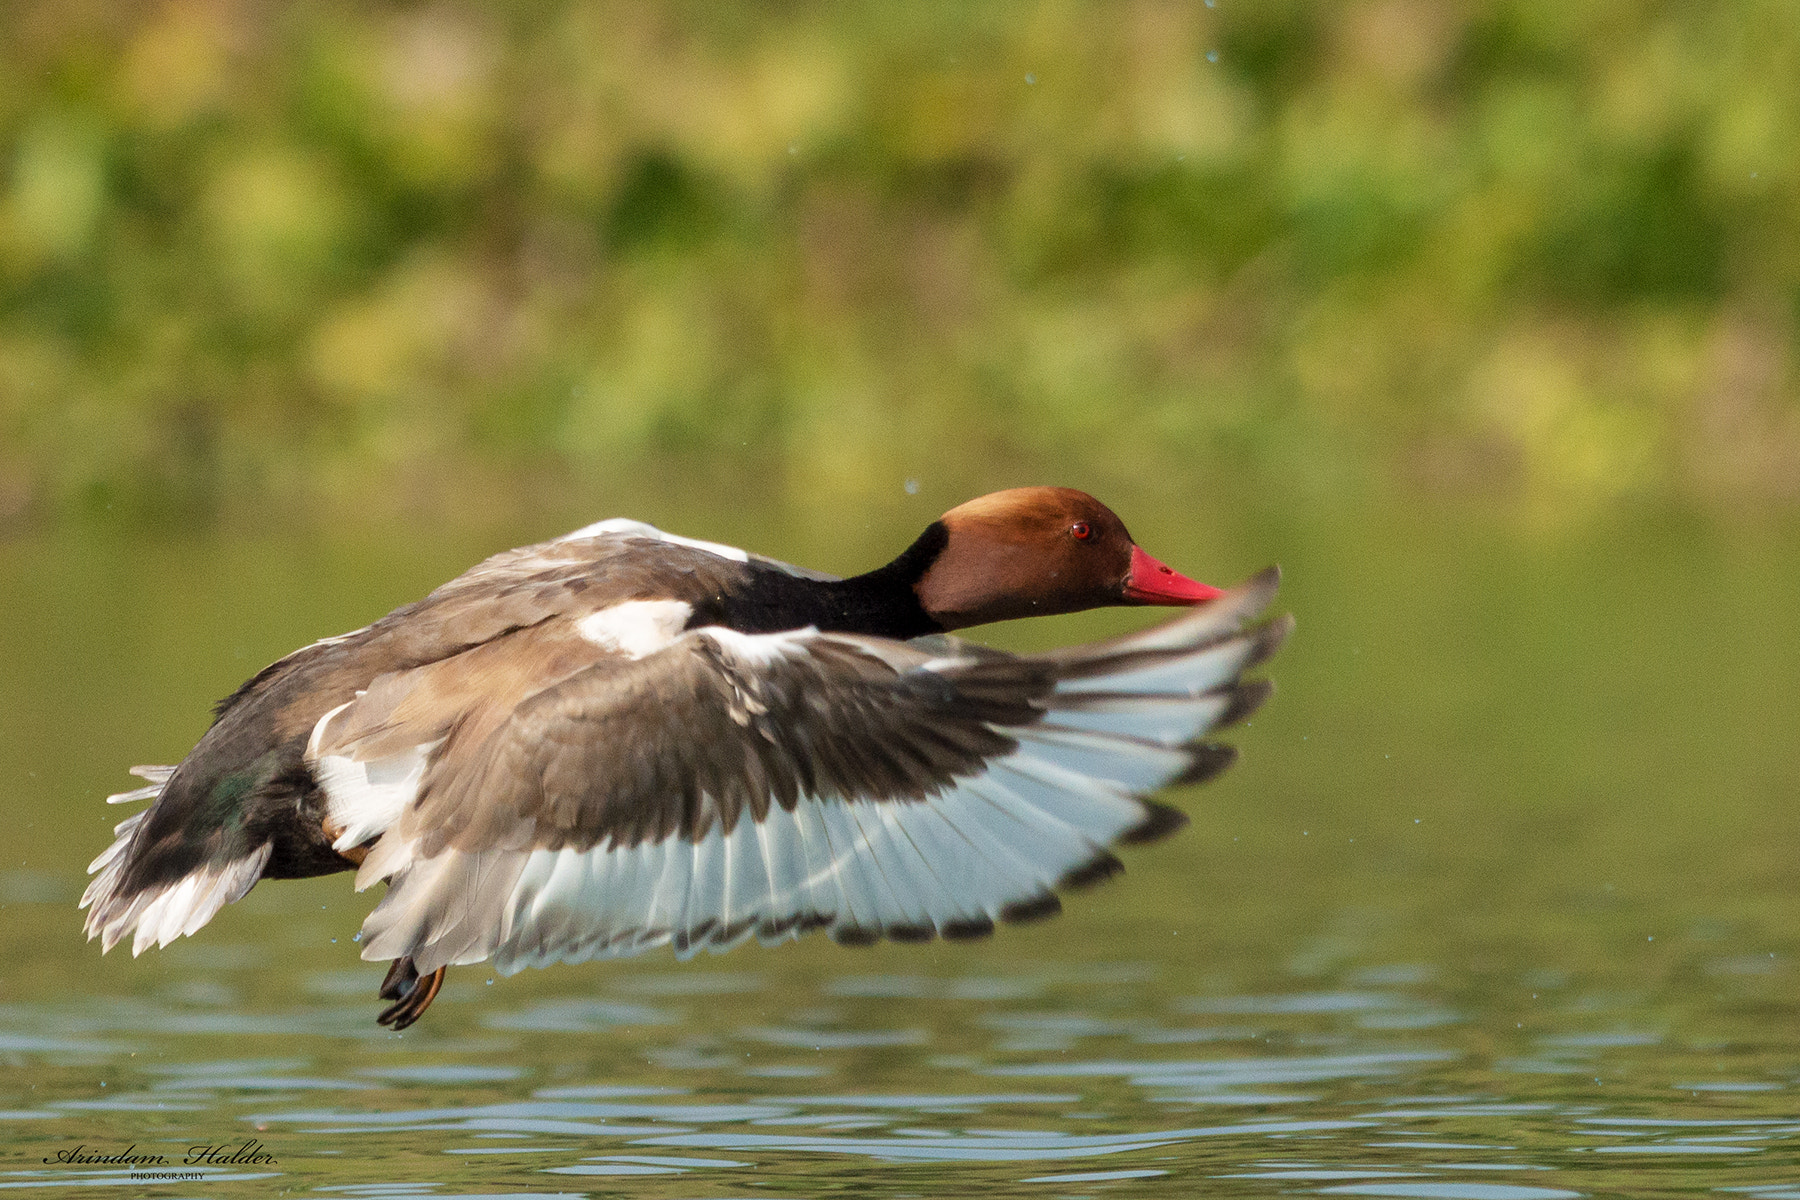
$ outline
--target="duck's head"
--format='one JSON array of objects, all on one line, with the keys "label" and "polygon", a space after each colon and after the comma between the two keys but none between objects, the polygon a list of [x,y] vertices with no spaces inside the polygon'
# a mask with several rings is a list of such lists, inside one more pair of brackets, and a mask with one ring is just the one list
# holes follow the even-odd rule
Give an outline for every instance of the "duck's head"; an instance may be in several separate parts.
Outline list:
[{"label": "duck's head", "polygon": [[961,504],[940,517],[942,547],[913,586],[926,613],[946,630],[1000,620],[1072,612],[1108,605],[1194,605],[1221,595],[1221,591],[1173,571],[1136,546],[1118,515],[1088,494],[1068,488],[1038,486],[996,492]]}]

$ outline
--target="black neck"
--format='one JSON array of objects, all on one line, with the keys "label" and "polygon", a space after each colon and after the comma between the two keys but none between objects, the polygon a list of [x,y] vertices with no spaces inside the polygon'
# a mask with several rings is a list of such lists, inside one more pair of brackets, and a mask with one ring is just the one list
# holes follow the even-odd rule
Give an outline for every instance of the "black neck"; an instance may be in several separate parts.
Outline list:
[{"label": "black neck", "polygon": [[828,626],[834,631],[863,633],[886,637],[907,638],[945,631],[924,611],[914,587],[943,550],[949,534],[942,522],[933,522],[903,553],[882,568],[829,585],[846,623]]},{"label": "black neck", "polygon": [[746,590],[720,598],[723,611],[716,617],[702,617],[698,612],[689,625],[714,620],[745,633],[773,632],[813,625],[821,630],[903,639],[944,631],[922,608],[914,587],[944,547],[949,533],[940,522],[933,522],[908,549],[887,565],[859,576],[835,581],[808,580],[769,569],[755,571]]}]

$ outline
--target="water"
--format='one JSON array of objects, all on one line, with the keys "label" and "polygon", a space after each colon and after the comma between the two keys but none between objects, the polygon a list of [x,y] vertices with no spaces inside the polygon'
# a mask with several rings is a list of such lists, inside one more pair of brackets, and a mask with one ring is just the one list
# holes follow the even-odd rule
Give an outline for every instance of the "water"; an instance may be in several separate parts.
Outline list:
[{"label": "water", "polygon": [[[1154,554],[1221,583],[1280,559],[1300,630],[1271,667],[1281,693],[1237,738],[1245,757],[1220,781],[1177,797],[1194,825],[1168,842],[1126,852],[1127,876],[1068,899],[1063,917],[972,944],[843,949],[818,940],[678,964],[662,955],[497,978],[459,967],[423,1023],[399,1036],[373,1025],[381,967],[360,962],[352,938],[372,902],[340,878],[261,887],[194,938],[136,960],[82,943],[74,903],[134,761],[169,761],[203,729],[208,704],[269,658],[418,594],[487,551],[558,527],[432,539],[137,542],[52,537],[0,547],[1,808],[12,836],[0,874],[0,1051],[7,1063],[0,1187],[40,1192],[101,1185],[160,1195],[639,1195],[672,1197],[1337,1195],[1502,1200],[1621,1195],[1800,1196],[1800,888],[1795,811],[1800,568],[1793,532],[1641,518],[1583,530],[1526,530],[1394,509],[1319,518],[1263,513],[1200,529],[1146,498],[1112,497]],[[847,570],[906,540],[911,510],[862,529],[810,532],[801,519],[749,513],[666,523]],[[1111,613],[996,630],[997,642],[1041,646],[1142,623],[1143,614]],[[163,1156],[158,1166],[53,1160],[125,1153]]]}]

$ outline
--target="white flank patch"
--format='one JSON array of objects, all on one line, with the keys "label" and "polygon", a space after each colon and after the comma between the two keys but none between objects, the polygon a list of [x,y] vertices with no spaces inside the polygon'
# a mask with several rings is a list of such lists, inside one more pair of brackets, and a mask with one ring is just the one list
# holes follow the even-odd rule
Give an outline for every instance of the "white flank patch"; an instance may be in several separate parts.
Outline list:
[{"label": "white flank patch", "polygon": [[[304,758],[310,762],[316,760],[328,726],[335,717],[349,707],[355,700],[351,700],[335,707],[323,715],[316,723],[310,736]],[[355,696],[359,699],[367,692],[358,690]]]},{"label": "white flank patch", "polygon": [[399,831],[385,835],[373,845],[359,867],[354,880],[354,891],[361,892],[379,882],[384,882],[408,869],[416,860],[417,838],[403,839]]},{"label": "white flank patch", "polygon": [[559,542],[609,535],[621,535],[641,537],[689,547],[737,562],[747,562],[749,558],[747,551],[727,545],[670,534],[646,523],[626,518],[612,518],[588,525],[555,539]]},{"label": "white flank patch", "polygon": [[441,739],[415,746],[399,755],[363,762],[348,756],[324,755],[313,761],[314,770],[327,801],[327,821],[340,831],[332,846],[340,852],[353,848],[386,831],[415,797],[432,754],[441,743]]},{"label": "white flank patch", "polygon": [[619,603],[594,613],[577,622],[576,628],[583,638],[605,649],[622,653],[633,659],[642,658],[667,646],[680,635],[693,612],[693,606],[680,600],[639,600]]},{"label": "white flank patch", "polygon": [[768,634],[746,634],[721,626],[705,626],[696,632],[711,639],[729,658],[746,667],[759,668],[806,653],[806,644],[818,635],[817,627],[810,626],[800,629]]}]

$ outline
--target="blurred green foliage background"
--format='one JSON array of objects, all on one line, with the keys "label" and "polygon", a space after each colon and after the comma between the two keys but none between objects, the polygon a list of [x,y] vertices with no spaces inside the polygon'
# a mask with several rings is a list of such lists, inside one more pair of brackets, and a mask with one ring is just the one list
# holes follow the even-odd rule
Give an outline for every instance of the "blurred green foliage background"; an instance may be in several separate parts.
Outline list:
[{"label": "blurred green foliage background", "polygon": [[740,487],[763,502],[864,502],[922,474],[949,500],[1000,482],[1162,474],[1319,503],[1375,492],[1497,505],[1532,520],[1566,521],[1636,502],[1758,513],[1800,503],[1800,6],[1789,0],[1490,0],[1238,0],[1114,3],[647,4],[534,0],[504,5],[28,0],[7,5],[0,41],[0,532],[91,520],[227,524],[420,511],[477,522],[554,497],[585,511],[648,484]]}]

